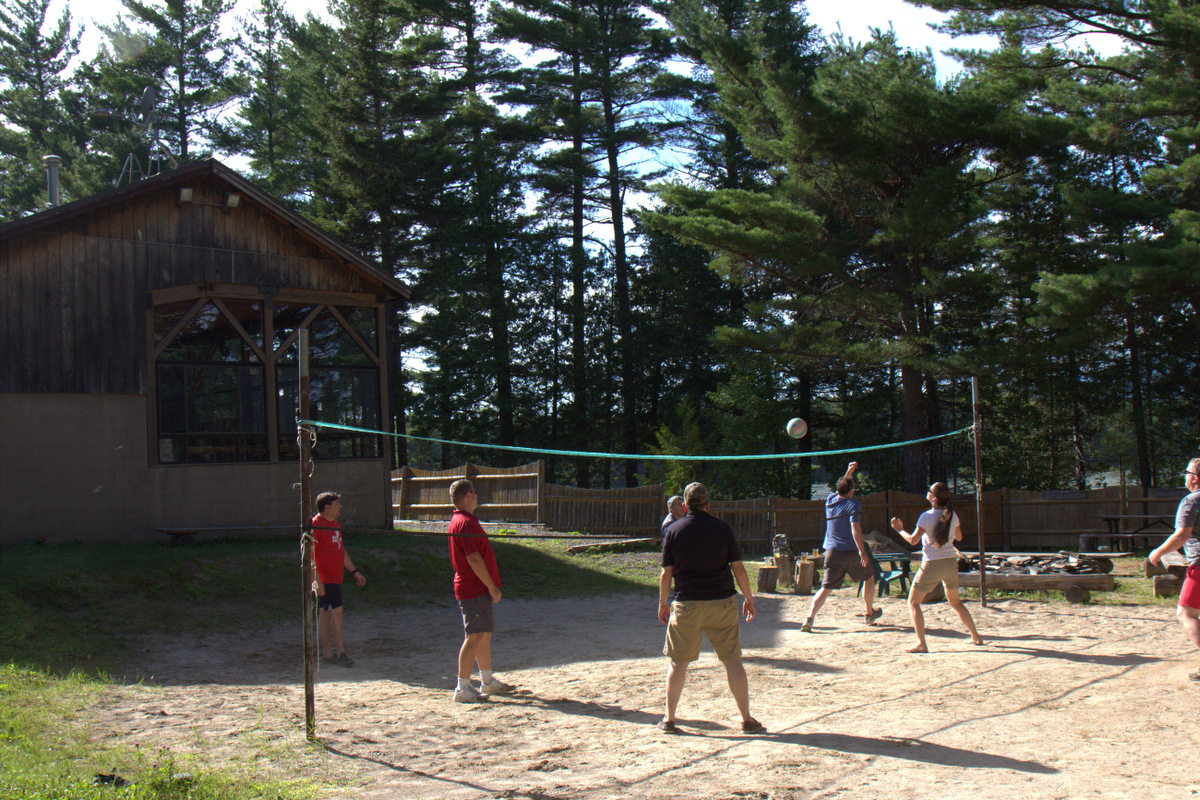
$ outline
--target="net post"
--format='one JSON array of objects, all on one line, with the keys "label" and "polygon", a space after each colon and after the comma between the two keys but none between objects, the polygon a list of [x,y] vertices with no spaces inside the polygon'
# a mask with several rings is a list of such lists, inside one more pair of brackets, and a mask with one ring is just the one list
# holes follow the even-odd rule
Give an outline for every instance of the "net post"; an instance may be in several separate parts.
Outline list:
[{"label": "net post", "polygon": [[308,430],[299,424],[299,419],[308,419],[310,414],[309,387],[309,330],[302,327],[298,334],[299,358],[298,417],[297,430],[300,470],[300,493],[302,544],[302,583],[303,655],[305,690],[305,732],[308,740],[315,740],[314,639],[313,556],[313,538],[309,529],[311,509],[311,441]]},{"label": "net post", "polygon": [[981,451],[981,429],[979,395],[978,378],[973,375],[971,380],[972,392],[973,422],[973,431],[975,466],[975,485],[980,578],[980,599],[981,607],[987,607],[986,571],[985,562],[985,533],[983,511],[983,481]]}]

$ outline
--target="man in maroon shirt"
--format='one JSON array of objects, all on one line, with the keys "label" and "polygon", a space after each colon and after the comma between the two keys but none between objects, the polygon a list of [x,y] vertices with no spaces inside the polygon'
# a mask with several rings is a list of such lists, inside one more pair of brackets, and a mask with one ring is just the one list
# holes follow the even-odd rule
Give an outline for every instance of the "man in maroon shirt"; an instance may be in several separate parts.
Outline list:
[{"label": "man in maroon shirt", "polygon": [[[501,601],[500,580],[494,552],[474,512],[478,505],[478,496],[472,483],[464,478],[451,484],[450,493],[455,509],[449,527],[449,542],[451,562],[454,569],[454,592],[462,613],[465,636],[458,658],[458,676],[453,698],[456,702],[469,703],[484,700],[489,695],[510,693],[516,688],[495,678],[491,669],[491,639],[494,628],[493,605]],[[481,687],[477,689],[469,682],[475,662],[480,666]]]}]

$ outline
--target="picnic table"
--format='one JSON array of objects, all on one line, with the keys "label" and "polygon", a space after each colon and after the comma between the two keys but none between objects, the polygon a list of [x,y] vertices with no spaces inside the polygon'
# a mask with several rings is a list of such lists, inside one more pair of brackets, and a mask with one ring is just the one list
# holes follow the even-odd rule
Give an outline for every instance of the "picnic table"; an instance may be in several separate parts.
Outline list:
[{"label": "picnic table", "polygon": [[[1103,544],[1114,550],[1121,549],[1134,549],[1138,539],[1142,540],[1144,548],[1148,549],[1161,543],[1173,534],[1175,516],[1173,512],[1166,514],[1124,514],[1102,515],[1098,517],[1105,522],[1108,529],[1107,534],[1085,533],[1079,535],[1079,552],[1096,549]],[[1165,531],[1150,530],[1158,525],[1165,526]]]}]

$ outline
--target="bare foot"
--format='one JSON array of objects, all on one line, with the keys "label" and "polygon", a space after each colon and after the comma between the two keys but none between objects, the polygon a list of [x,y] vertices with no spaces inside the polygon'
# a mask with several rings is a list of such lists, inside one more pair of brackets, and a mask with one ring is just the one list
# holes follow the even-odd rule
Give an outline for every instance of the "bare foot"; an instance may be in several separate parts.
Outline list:
[{"label": "bare foot", "polygon": [[923,644],[917,644],[907,649],[907,652],[912,653],[928,653],[927,647]]},{"label": "bare foot", "polygon": [[972,642],[974,645],[981,646],[984,644],[984,640],[980,637],[972,638]]}]

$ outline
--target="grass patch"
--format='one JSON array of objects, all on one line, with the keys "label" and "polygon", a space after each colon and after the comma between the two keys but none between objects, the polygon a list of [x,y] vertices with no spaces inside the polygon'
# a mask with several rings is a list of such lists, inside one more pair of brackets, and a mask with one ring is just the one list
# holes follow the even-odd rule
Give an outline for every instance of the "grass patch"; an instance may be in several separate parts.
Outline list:
[{"label": "grass patch", "polygon": [[176,756],[165,747],[149,753],[136,746],[99,746],[84,719],[90,706],[109,688],[98,677],[76,672],[62,677],[10,664],[0,667],[0,800],[29,800],[34,797],[61,800],[263,800],[302,800],[316,796],[320,786],[286,777],[264,778],[259,767],[256,774],[241,774],[225,765],[214,769],[197,759]]},{"label": "grass patch", "polygon": [[[137,641],[146,635],[189,632],[199,636],[226,628],[232,612],[245,623],[268,625],[294,617],[301,595],[300,544],[284,539],[204,539],[186,547],[169,547],[165,543],[28,545],[7,547],[0,562],[0,607],[5,610],[7,632],[0,643],[0,661],[64,675],[77,669],[92,672],[115,671],[135,651]],[[347,548],[369,581],[363,590],[347,582],[346,597],[355,610],[386,610],[424,602],[452,605],[452,575],[445,538],[381,533],[347,534]],[[565,554],[569,540],[506,540],[501,536],[493,538],[506,598],[549,598],[640,591],[657,585],[657,565],[652,570],[618,557],[578,557]]]},{"label": "grass patch", "polygon": [[[297,541],[277,538],[212,539],[174,548],[165,543],[29,545],[6,547],[0,560],[0,607],[6,614],[6,632],[0,639],[0,800],[124,798],[128,800],[299,800],[319,794],[316,784],[261,777],[261,763],[285,764],[308,753],[306,743],[279,753],[280,743],[248,741],[239,763],[210,764],[162,749],[151,753],[135,746],[103,745],[90,726],[88,709],[112,687],[108,677],[132,659],[142,637],[165,634],[205,634],[227,628],[232,613],[248,625],[280,624],[296,617],[301,595],[300,549]],[[569,540],[506,540],[503,534],[492,537],[507,598],[554,598],[656,590],[658,574],[658,553],[568,556]],[[369,581],[364,590],[347,583],[347,600],[357,611],[386,610],[426,602],[453,605],[452,576],[445,537],[379,533],[347,534],[347,548]],[[120,776],[128,785],[94,784],[98,774]]]}]

